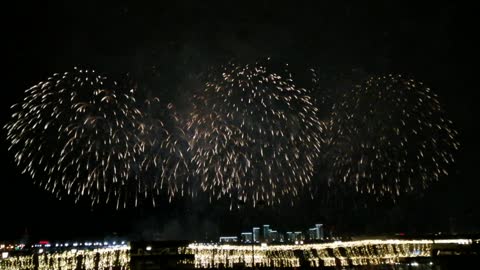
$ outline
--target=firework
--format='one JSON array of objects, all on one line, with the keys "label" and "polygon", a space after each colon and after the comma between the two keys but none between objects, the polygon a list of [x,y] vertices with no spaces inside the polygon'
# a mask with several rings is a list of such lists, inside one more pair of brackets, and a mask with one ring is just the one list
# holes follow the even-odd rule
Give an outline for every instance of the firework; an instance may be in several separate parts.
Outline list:
[{"label": "firework", "polygon": [[170,103],[165,107],[162,106],[158,97],[145,99],[145,107],[141,125],[142,132],[141,133],[140,147],[143,153],[141,166],[142,174],[142,184],[146,186],[145,191],[151,190],[153,202],[155,206],[155,197],[163,193],[161,190],[166,190],[170,200],[177,195],[192,194],[189,183],[190,177],[190,166],[188,150],[188,143],[184,132],[181,126],[181,121],[173,105]]},{"label": "firework", "polygon": [[320,120],[326,124],[328,124],[333,110],[333,107],[342,95],[351,89],[351,85],[360,78],[364,78],[364,74],[359,70],[353,69],[347,72],[335,72],[328,70],[324,70],[313,68],[308,71],[311,78],[311,82],[312,94],[315,100],[315,104],[318,109],[318,116]]},{"label": "firework", "polygon": [[272,72],[271,62],[268,60],[262,63],[258,62],[252,65],[243,65],[232,62],[221,67],[218,72],[210,73],[202,90],[193,95],[192,108],[186,127],[190,137],[189,142],[196,174],[200,180],[201,188],[209,193],[211,198],[227,197],[242,202],[257,202],[262,201],[268,204],[278,203],[285,196],[294,197],[298,195],[299,188],[310,182],[314,169],[314,162],[319,153],[321,124],[317,119],[316,110],[308,91],[295,85],[291,76],[284,66],[277,72]]},{"label": "firework", "polygon": [[117,207],[126,205],[127,200],[137,199],[137,191],[141,189],[141,182],[135,177],[138,170],[136,158],[140,153],[137,131],[139,127],[138,121],[142,115],[135,105],[134,91],[121,85],[92,70],[75,69],[74,71],[61,74],[55,74],[47,80],[39,83],[26,91],[26,96],[23,101],[13,106],[16,111],[12,116],[12,120],[6,126],[10,143],[10,150],[14,152],[17,165],[22,168],[24,173],[29,173],[40,186],[61,198],[65,193],[72,195],[78,200],[82,197],[90,197],[93,204],[103,201],[116,201]]},{"label": "firework", "polygon": [[371,77],[344,94],[333,107],[329,128],[329,152],[327,160],[332,160],[333,175],[332,179],[333,183],[345,182],[354,186],[358,192],[376,195],[393,195],[393,198],[401,193],[427,187],[430,182],[438,180],[442,175],[446,175],[448,165],[454,161],[452,152],[459,147],[456,138],[456,132],[452,127],[452,122],[446,119],[436,95],[427,87],[420,82],[398,76],[389,75],[381,77]]}]

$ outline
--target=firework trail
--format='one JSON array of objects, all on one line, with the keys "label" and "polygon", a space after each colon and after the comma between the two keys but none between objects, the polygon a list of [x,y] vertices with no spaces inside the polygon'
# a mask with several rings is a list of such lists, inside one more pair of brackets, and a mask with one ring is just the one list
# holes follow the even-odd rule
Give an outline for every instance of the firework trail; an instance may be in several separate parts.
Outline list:
[{"label": "firework trail", "polygon": [[314,163],[319,153],[321,141],[320,137],[321,125],[316,116],[316,109],[307,90],[296,86],[289,72],[284,67],[278,72],[272,72],[271,63],[269,59],[264,62],[258,62],[252,65],[242,65],[231,62],[221,67],[219,71],[209,75],[202,90],[193,95],[191,112],[186,127],[190,137],[189,141],[193,164],[202,189],[210,194],[210,198],[227,197],[240,202],[253,202],[253,206],[260,201],[270,204],[278,203],[285,197],[292,198],[298,196],[299,188],[309,183],[314,171]]},{"label": "firework trail", "polygon": [[331,161],[333,185],[338,185],[341,181],[351,185],[359,192],[372,194],[380,197],[388,195],[394,198],[403,192],[426,188],[430,182],[438,180],[442,175],[447,175],[447,168],[454,160],[452,152],[459,147],[456,139],[457,133],[452,127],[452,122],[446,119],[436,95],[422,83],[399,76],[388,75],[371,77],[343,94],[339,101],[334,104],[328,129],[328,154],[326,159]]}]

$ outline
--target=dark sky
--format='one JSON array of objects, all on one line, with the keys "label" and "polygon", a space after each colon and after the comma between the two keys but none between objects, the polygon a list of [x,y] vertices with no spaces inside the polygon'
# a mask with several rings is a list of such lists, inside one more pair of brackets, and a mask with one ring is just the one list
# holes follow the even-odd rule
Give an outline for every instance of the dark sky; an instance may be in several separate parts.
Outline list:
[{"label": "dark sky", "polygon": [[[474,103],[477,95],[476,70],[473,60],[474,8],[451,3],[436,2],[429,5],[408,4],[403,1],[373,1],[366,3],[346,4],[340,1],[320,5],[308,4],[285,5],[270,1],[257,1],[253,5],[197,1],[158,1],[154,4],[130,4],[120,1],[112,6],[102,3],[80,1],[76,4],[51,1],[47,4],[40,1],[19,1],[13,6],[4,7],[2,43],[6,43],[1,104],[1,126],[5,124],[12,112],[9,107],[22,99],[24,90],[54,73],[69,70],[76,65],[114,73],[129,72],[156,85],[161,84],[167,99],[177,96],[177,90],[187,76],[234,57],[246,61],[269,55],[303,67],[313,66],[335,73],[347,73],[355,69],[367,73],[403,73],[423,81],[435,91],[460,133],[461,149],[457,156],[457,164],[450,174],[424,192],[403,197],[396,203],[378,203],[347,194],[338,194],[315,199],[303,198],[294,206],[247,208],[230,211],[228,202],[208,203],[204,198],[175,200],[171,205],[164,201],[156,208],[117,210],[110,206],[91,208],[86,204],[75,204],[71,201],[58,201],[48,193],[33,185],[31,179],[14,166],[12,153],[8,152],[4,129],[1,134],[2,173],[0,177],[0,239],[18,239],[27,231],[32,239],[64,239],[80,237],[101,237],[115,232],[121,235],[152,237],[156,231],[163,238],[189,238],[202,239],[220,234],[231,234],[265,222],[279,229],[304,229],[316,222],[322,222],[339,233],[356,234],[370,234],[399,232],[418,233],[455,230],[461,232],[480,231],[480,214],[476,206],[480,205],[477,166],[478,158]],[[162,75],[160,79],[152,79],[151,69]]]}]

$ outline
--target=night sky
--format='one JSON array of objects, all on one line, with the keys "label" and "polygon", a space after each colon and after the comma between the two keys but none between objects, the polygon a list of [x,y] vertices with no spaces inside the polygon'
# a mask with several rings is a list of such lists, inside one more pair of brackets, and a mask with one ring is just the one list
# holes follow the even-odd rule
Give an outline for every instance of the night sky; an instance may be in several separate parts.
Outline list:
[{"label": "night sky", "polygon": [[2,128],[0,144],[2,171],[0,178],[0,239],[21,239],[27,231],[30,239],[52,239],[101,238],[115,233],[134,238],[189,239],[205,240],[220,235],[236,234],[253,226],[265,223],[284,231],[288,229],[303,230],[319,221],[338,234],[424,233],[431,232],[476,232],[480,230],[478,163],[478,138],[475,133],[478,123],[474,119],[477,99],[476,66],[473,62],[474,15],[472,7],[443,3],[421,6],[412,3],[375,1],[364,3],[346,4],[341,1],[321,5],[307,4],[285,5],[270,1],[257,1],[253,5],[197,1],[158,1],[152,5],[119,3],[113,4],[80,1],[76,4],[50,1],[46,3],[24,1],[4,8],[2,43],[6,43],[1,105],[1,127],[8,121],[12,112],[9,107],[24,98],[24,90],[56,72],[63,72],[78,66],[113,73],[129,72],[154,88],[160,89],[164,99],[182,103],[180,89],[187,83],[185,78],[232,58],[248,61],[262,57],[271,56],[296,66],[320,68],[330,74],[348,74],[353,71],[368,74],[402,73],[422,81],[433,89],[459,133],[461,149],[457,154],[457,163],[448,176],[424,191],[401,197],[397,203],[374,200],[346,192],[324,192],[314,200],[306,195],[293,206],[270,207],[261,205],[254,209],[248,206],[230,211],[228,201],[220,201],[209,204],[206,198],[166,200],[156,208],[148,207],[137,209],[116,210],[113,206],[90,207],[86,202],[76,204],[68,199],[60,201],[33,184],[28,175],[22,175],[14,163],[13,154],[7,151],[6,132]]}]

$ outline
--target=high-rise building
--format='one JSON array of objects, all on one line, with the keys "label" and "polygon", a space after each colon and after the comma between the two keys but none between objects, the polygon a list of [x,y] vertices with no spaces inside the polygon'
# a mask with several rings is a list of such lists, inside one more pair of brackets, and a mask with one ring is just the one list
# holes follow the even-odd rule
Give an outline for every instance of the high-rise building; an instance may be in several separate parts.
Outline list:
[{"label": "high-rise building", "polygon": [[305,240],[305,238],[302,232],[301,231],[298,231],[294,232],[294,241],[301,241]]},{"label": "high-rise building", "polygon": [[278,236],[278,231],[274,230],[269,230],[269,237],[268,242],[277,242],[279,241]]},{"label": "high-rise building", "polygon": [[290,231],[286,233],[287,241],[288,242],[294,242],[295,240],[295,234],[292,232]]},{"label": "high-rise building", "polygon": [[309,240],[316,241],[323,240],[324,236],[323,228],[323,224],[315,224],[315,227],[309,229],[308,234],[308,236]]},{"label": "high-rise building", "polygon": [[270,225],[263,225],[263,240],[267,242],[269,241],[269,239]]},{"label": "high-rise building", "polygon": [[279,240],[278,241],[282,243],[286,242],[285,241],[285,235],[283,233],[279,233]]},{"label": "high-rise building", "polygon": [[318,236],[317,238],[318,233],[318,229],[316,228],[310,228],[308,232],[308,236],[309,240],[318,240]]},{"label": "high-rise building", "polygon": [[323,224],[315,224],[315,226],[317,230],[317,240],[323,240],[324,238]]},{"label": "high-rise building", "polygon": [[258,243],[260,240],[260,228],[258,227],[253,227],[253,242]]},{"label": "high-rise building", "polygon": [[241,235],[241,242],[244,243],[252,243],[253,237],[252,232],[242,232]]}]

